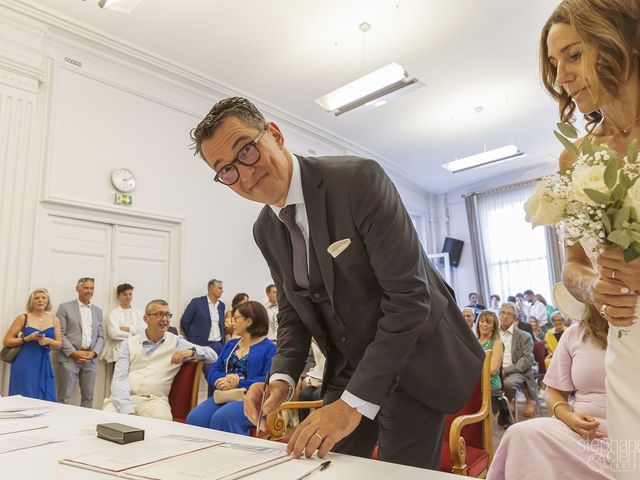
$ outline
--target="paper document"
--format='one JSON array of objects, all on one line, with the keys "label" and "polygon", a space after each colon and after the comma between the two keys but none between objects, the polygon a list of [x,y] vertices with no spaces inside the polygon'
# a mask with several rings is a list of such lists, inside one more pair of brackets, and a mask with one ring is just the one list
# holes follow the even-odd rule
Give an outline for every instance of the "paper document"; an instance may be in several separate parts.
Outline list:
[{"label": "paper document", "polygon": [[21,420],[2,420],[0,423],[0,435],[15,433],[19,432],[45,428],[49,425],[34,423],[29,421]]},{"label": "paper document", "polygon": [[6,435],[0,436],[0,454],[22,449],[30,448],[51,443],[55,443],[65,441],[65,439],[39,433],[24,433],[14,434],[16,435]]},{"label": "paper document", "polygon": [[[140,480],[233,480],[270,467],[291,459],[283,449],[240,444],[222,443],[211,440],[176,436],[169,436],[135,443],[119,447],[113,447],[104,451],[71,459],[62,459],[60,463],[113,474],[124,478]],[[140,449],[124,449],[138,445]]]},{"label": "paper document", "polygon": [[17,418],[26,418],[38,416],[48,413],[52,410],[46,406],[42,408],[18,408],[0,409],[0,419]]}]

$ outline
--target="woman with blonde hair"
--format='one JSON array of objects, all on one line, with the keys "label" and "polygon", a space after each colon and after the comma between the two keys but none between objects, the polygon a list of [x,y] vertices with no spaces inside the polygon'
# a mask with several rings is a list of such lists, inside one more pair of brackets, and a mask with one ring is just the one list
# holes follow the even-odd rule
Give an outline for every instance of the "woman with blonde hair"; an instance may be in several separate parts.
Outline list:
[{"label": "woman with blonde hair", "polygon": [[62,344],[59,318],[50,313],[51,307],[51,301],[47,290],[39,287],[30,294],[26,307],[27,312],[16,317],[9,328],[3,340],[3,345],[7,347],[22,346],[11,366],[9,390],[9,395],[22,395],[28,397],[51,401],[56,401],[56,392],[54,376],[49,355],[50,349],[60,349]]},{"label": "woman with blonde hair", "polygon": [[490,381],[491,385],[491,390],[502,390],[502,382],[500,376],[500,369],[503,361],[504,347],[499,335],[499,321],[495,312],[488,310],[483,310],[479,316],[476,325],[476,335],[480,343],[483,350],[492,352],[490,369],[491,377]]},{"label": "woman with blonde hair", "polygon": [[[551,15],[542,30],[540,48],[541,75],[545,88],[559,104],[560,119],[564,122],[572,121],[576,107],[583,115],[591,144],[606,144],[623,158],[633,140],[640,138],[640,5],[637,0],[563,0]],[[638,293],[640,289],[640,258],[626,263],[620,248],[583,242],[567,247],[567,260],[562,273],[563,282],[574,297],[590,306],[592,314],[599,313],[610,323],[606,361],[606,379],[608,400],[607,417],[613,447],[628,448],[640,440],[640,386],[634,368],[640,365],[640,329],[638,325]],[[615,474],[617,478],[638,478],[640,462],[634,460],[633,465],[623,463]],[[575,163],[576,155],[565,149],[560,156],[560,170],[565,173]],[[579,153],[584,139],[578,139],[574,145]],[[569,414],[569,408],[565,405],[555,413]]]}]

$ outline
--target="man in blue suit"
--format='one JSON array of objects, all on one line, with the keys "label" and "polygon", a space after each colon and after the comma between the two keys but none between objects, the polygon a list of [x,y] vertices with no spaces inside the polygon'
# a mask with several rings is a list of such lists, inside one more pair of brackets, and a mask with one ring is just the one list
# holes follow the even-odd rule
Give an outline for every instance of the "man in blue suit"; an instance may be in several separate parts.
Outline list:
[{"label": "man in blue suit", "polygon": [[[207,295],[193,298],[183,313],[180,324],[186,338],[190,342],[198,345],[211,347],[219,355],[225,339],[224,332],[224,327],[225,305],[220,299],[223,292],[223,282],[219,280],[213,279],[208,282],[208,290]],[[207,379],[211,364],[205,364],[203,368],[203,374]],[[211,387],[208,395],[212,395]]]}]

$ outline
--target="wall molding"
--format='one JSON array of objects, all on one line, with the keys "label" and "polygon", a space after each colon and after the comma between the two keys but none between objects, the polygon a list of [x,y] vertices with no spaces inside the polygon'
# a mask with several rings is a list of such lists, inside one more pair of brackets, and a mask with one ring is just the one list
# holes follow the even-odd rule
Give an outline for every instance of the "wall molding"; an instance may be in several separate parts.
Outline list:
[{"label": "wall molding", "polygon": [[45,7],[31,3],[27,0],[3,0],[3,5],[31,19],[54,28],[45,34],[47,38],[61,41],[63,37],[70,35],[81,38],[83,42],[74,43],[74,49],[80,43],[86,47],[89,40],[100,51],[112,57],[116,54],[130,63],[137,64],[142,63],[148,73],[160,74],[165,81],[179,85],[202,98],[207,96],[217,99],[233,95],[241,95],[252,99],[259,108],[284,125],[289,125],[322,143],[331,143],[336,149],[350,152],[357,155],[379,161],[392,176],[402,180],[405,185],[410,186],[422,192],[431,193],[416,181],[411,173],[393,162],[380,156],[360,145],[332,132],[322,128],[247,92],[242,91],[216,79],[207,76],[192,68],[119,39],[105,32],[97,30],[70,17],[61,14]]}]

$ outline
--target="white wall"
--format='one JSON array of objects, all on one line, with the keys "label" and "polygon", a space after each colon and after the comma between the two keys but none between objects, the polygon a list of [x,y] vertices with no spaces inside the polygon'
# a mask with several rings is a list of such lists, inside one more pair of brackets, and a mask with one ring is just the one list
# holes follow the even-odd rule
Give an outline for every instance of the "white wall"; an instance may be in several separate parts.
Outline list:
[{"label": "white wall", "polygon": [[[257,300],[264,300],[264,287],[272,280],[252,238],[252,224],[262,206],[242,200],[227,188],[213,182],[212,171],[188,149],[190,131],[217,100],[235,92],[169,63],[106,40],[103,45],[95,33],[84,39],[85,31],[70,24],[51,25],[0,4],[0,99],[6,100],[10,88],[30,93],[29,117],[13,119],[20,125],[5,129],[12,149],[7,157],[2,180],[3,215],[0,224],[2,230],[0,291],[4,292],[0,309],[0,331],[3,335],[13,318],[24,309],[25,299],[37,280],[39,265],[30,265],[43,236],[42,213],[45,209],[97,212],[103,217],[165,220],[181,225],[178,305],[171,307],[179,315],[191,297],[204,294],[209,278],[223,279],[225,286],[224,300],[229,304],[233,295],[242,290]],[[280,123],[291,150],[304,154],[329,155],[355,151],[352,145],[258,101],[266,116]],[[390,173],[410,211],[425,216],[425,230],[438,215],[426,217],[438,199],[391,171]],[[131,207],[113,205],[114,190],[109,181],[111,170],[127,166],[139,179]],[[74,284],[54,288],[68,293],[65,298],[54,298],[55,305],[75,297]],[[8,367],[0,366],[3,376],[0,392],[6,395]],[[96,285],[96,298],[107,298],[106,285]],[[436,229],[429,228],[432,238]]]}]

